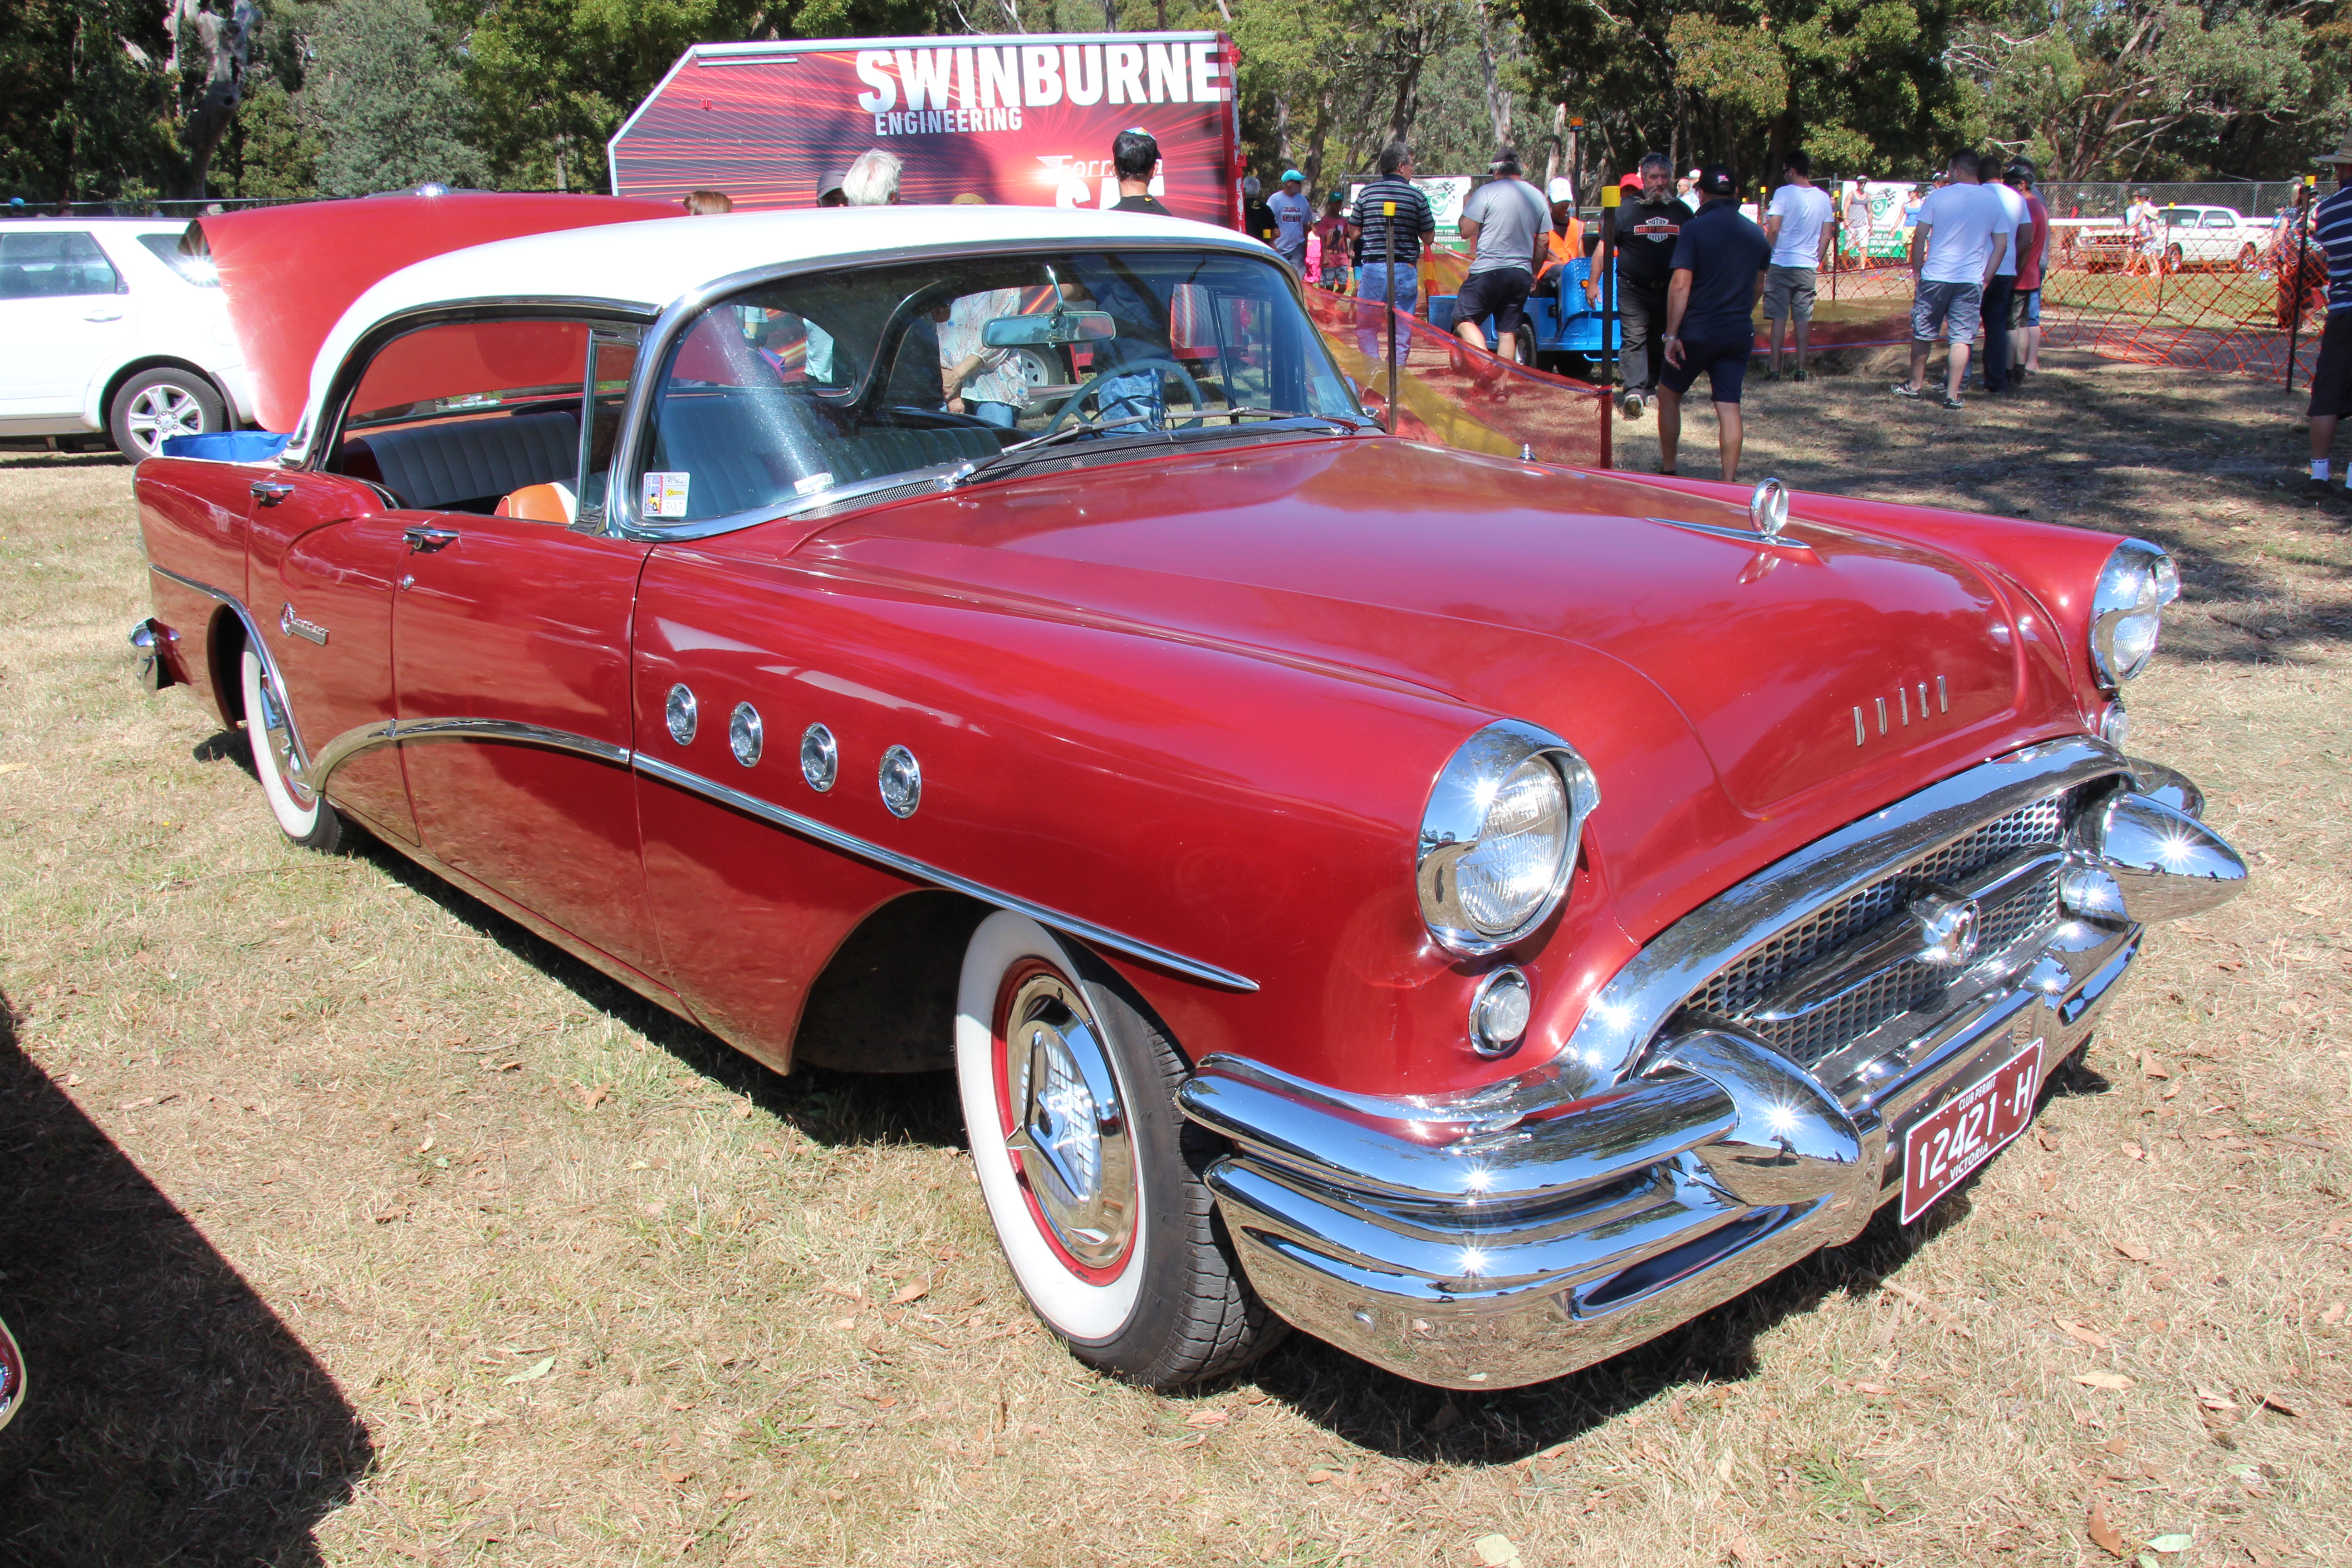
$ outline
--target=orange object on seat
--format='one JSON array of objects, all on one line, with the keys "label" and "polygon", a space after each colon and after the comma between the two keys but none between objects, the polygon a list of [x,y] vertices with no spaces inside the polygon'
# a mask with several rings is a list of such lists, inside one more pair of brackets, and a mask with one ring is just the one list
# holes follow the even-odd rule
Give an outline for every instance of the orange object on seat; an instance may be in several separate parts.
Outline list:
[{"label": "orange object on seat", "polygon": [[524,487],[507,494],[498,504],[495,514],[569,526],[574,520],[573,499],[569,487],[551,482]]}]

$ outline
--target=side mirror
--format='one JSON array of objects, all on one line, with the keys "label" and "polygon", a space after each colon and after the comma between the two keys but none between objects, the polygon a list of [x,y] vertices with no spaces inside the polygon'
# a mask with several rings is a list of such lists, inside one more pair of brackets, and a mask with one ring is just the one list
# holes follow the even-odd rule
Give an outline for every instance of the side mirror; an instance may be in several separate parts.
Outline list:
[{"label": "side mirror", "polygon": [[992,348],[1064,346],[1079,342],[1110,340],[1116,336],[1116,321],[1108,312],[1076,311],[1059,309],[1046,314],[998,317],[984,324],[982,343]]}]

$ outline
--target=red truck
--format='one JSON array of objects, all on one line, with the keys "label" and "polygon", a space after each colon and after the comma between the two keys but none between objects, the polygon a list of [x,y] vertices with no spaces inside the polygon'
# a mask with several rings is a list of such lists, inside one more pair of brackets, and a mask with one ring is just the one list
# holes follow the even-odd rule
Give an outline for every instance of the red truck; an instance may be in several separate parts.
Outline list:
[{"label": "red truck", "polygon": [[1156,136],[1164,162],[1151,190],[1178,216],[1239,227],[1238,182],[1242,167],[1234,91],[1236,54],[1231,38],[1211,31],[1152,33],[887,38],[701,45],[688,50],[609,143],[614,194],[677,199],[697,189],[724,190],[739,210],[814,205],[820,180],[873,147],[903,158],[902,199],[912,204],[946,204],[974,194],[990,203],[1100,210],[1119,199],[1109,153],[1118,132],[1138,126]]}]

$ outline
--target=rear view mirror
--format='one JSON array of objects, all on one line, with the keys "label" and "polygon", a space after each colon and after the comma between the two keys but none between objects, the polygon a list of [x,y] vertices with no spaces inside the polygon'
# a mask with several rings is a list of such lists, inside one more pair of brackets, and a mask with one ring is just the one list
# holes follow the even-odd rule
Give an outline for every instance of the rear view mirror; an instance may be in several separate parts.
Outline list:
[{"label": "rear view mirror", "polygon": [[1049,313],[1000,317],[988,321],[983,328],[983,343],[992,348],[1062,346],[1078,342],[1108,340],[1116,336],[1116,320],[1107,312],[1056,310]]}]

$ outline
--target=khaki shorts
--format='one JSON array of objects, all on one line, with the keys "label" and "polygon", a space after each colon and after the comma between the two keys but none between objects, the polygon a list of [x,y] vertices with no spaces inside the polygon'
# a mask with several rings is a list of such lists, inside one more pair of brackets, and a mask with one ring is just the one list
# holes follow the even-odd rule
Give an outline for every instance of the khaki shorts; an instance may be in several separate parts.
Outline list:
[{"label": "khaki shorts", "polygon": [[1792,320],[1798,322],[1810,322],[1816,298],[1816,269],[1774,264],[1769,267],[1762,307],[1767,319],[1775,321]]}]

